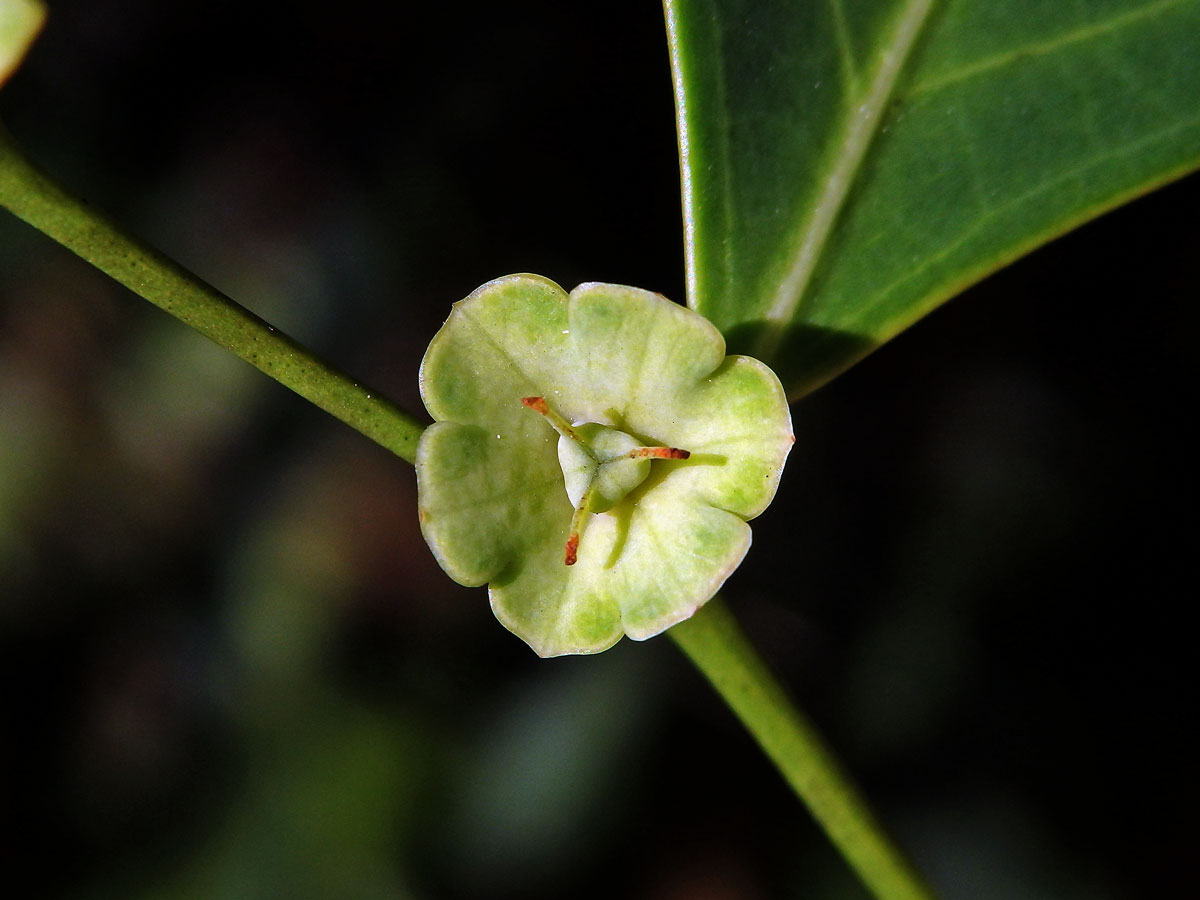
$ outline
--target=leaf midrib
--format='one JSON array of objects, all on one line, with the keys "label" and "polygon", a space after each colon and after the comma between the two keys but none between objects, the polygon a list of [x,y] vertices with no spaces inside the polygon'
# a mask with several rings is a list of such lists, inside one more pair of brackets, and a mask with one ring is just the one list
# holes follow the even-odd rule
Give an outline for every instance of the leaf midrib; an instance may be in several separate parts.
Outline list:
[{"label": "leaf midrib", "polygon": [[821,186],[815,202],[810,208],[806,224],[800,229],[786,274],[772,298],[765,315],[767,325],[754,354],[769,361],[778,349],[787,324],[791,322],[806,292],[825,246],[860,172],[868,151],[876,136],[883,113],[933,7],[935,0],[907,0],[897,18],[888,39],[876,49],[876,66],[865,91],[852,98],[849,94],[838,128],[832,167],[819,182]]},{"label": "leaf midrib", "polygon": [[[1194,171],[1200,161],[1199,152],[1196,157],[1164,173],[1154,181],[1136,185],[1126,191],[1084,208],[1042,230],[1027,236],[1025,240],[936,286],[927,293],[924,303],[915,306],[904,315],[890,317],[885,327],[875,333],[875,345],[884,343],[947,300],[1001,268],[1036,248],[1111,210]],[[887,303],[889,297],[908,283],[923,276],[936,265],[951,256],[980,232],[984,223],[1019,205],[1026,204],[1057,184],[1078,178],[1090,169],[1111,159],[1130,154],[1187,128],[1194,128],[1200,121],[1198,116],[1154,133],[1132,144],[1124,145],[1039,185],[995,209],[961,233],[956,240],[943,246],[940,252],[906,271],[905,276],[882,287],[864,302],[858,321],[867,319]],[[827,371],[820,377],[789,389],[789,401],[794,402],[815,390],[856,360],[850,359],[840,369]],[[851,327],[851,323],[842,322],[839,327]]]}]

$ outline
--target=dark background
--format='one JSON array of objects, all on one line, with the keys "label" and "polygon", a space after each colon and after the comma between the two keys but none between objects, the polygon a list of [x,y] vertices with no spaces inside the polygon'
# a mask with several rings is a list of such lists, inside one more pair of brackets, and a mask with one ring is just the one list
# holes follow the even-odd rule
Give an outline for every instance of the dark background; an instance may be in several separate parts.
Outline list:
[{"label": "dark background", "polygon": [[[437,569],[417,533],[412,470],[7,216],[0,217],[0,835],[7,881],[36,883],[39,897],[862,897],[861,889],[718,700],[667,640],[623,644],[597,657],[540,661],[492,619],[483,592],[457,588]],[[1184,737],[1197,702],[1186,610],[1194,604],[1193,375],[1200,184],[1194,176],[1078,230],[973,289],[793,409],[798,440],[775,505],[755,525],[755,547],[727,590],[731,605],[947,899],[1195,897],[1195,746]],[[584,279],[632,283],[682,299],[681,234],[671,92],[660,10],[655,3],[341,4],[58,0],[45,35],[0,98],[0,115],[33,156],[96,204],[242,302],[413,410],[420,354],[455,299],[502,273],[538,271],[569,287]]]}]

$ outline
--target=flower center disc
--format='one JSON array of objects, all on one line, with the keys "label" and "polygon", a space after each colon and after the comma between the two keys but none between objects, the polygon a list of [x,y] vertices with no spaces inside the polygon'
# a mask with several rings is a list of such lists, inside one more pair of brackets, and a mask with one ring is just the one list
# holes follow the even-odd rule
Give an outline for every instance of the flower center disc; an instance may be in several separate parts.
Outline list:
[{"label": "flower center disc", "polygon": [[629,435],[599,424],[587,423],[573,428],[578,440],[565,435],[560,437],[558,444],[558,457],[563,472],[567,493],[573,506],[578,507],[590,487],[592,491],[589,507],[590,512],[600,513],[608,511],[644,481],[650,472],[650,458],[629,456],[644,445]]},{"label": "flower center disc", "polygon": [[588,514],[609,511],[647,478],[651,459],[683,460],[690,457],[689,451],[676,448],[644,445],[628,434],[596,423],[571,424],[548,405],[542,396],[521,398],[523,405],[545,417],[560,435],[557,450],[568,496],[575,509],[564,554],[564,563],[570,567],[576,563],[580,538]]}]

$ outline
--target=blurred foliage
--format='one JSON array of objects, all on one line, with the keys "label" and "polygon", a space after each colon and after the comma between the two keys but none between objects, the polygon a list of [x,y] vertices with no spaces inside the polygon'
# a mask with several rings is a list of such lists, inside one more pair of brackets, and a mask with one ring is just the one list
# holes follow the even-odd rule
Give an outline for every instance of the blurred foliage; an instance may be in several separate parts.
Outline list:
[{"label": "blurred foliage", "polygon": [[[7,683],[0,797],[10,878],[47,896],[388,897],[675,897],[860,896],[848,873],[715,697],[666,642],[626,643],[599,658],[540,661],[493,620],[481,592],[459,589],[440,573],[417,534],[412,470],[113,284],[17,222],[0,218],[0,657]],[[1195,896],[1193,745],[1184,728],[1197,699],[1179,607],[1193,591],[1193,441],[1180,412],[1193,406],[1198,181],[1194,177],[1087,227],[982,284],[794,409],[798,441],[776,504],[757,524],[748,563],[730,583],[730,601],[948,898]],[[462,9],[349,1],[335,20],[319,5],[82,0],[57,0],[46,31],[0,103],[8,127],[58,176],[227,292],[414,409],[419,356],[453,301],[494,275],[541,270],[567,286],[594,278],[683,295],[671,92],[659,10],[641,2],[580,8],[546,2]]]},{"label": "blurred foliage", "polygon": [[44,22],[45,14],[45,7],[41,0],[0,0],[0,86],[4,83],[18,67]]}]

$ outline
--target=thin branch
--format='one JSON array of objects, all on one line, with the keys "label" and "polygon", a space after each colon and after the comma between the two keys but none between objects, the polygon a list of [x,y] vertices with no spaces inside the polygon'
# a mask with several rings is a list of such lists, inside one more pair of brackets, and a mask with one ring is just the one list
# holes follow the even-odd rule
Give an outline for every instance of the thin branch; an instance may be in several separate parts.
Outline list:
[{"label": "thin branch", "polygon": [[415,462],[417,440],[425,427],[418,419],[335,368],[174,261],[135,238],[70,193],[29,160],[0,123],[0,204],[120,283],[405,460]]},{"label": "thin branch", "polygon": [[713,598],[692,617],[667,632],[713,685],[863,881],[879,900],[934,900],[934,895],[884,830],[862,796],[812,724],[793,703],[720,598]]}]

